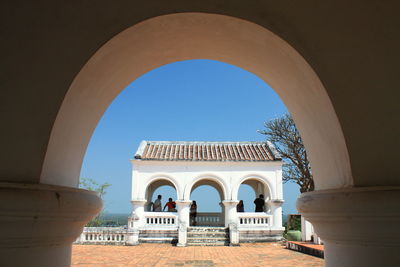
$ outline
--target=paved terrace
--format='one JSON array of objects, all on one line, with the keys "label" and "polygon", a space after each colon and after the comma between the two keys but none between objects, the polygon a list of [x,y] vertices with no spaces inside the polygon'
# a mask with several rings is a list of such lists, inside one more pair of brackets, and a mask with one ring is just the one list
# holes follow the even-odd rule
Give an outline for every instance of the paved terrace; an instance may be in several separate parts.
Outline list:
[{"label": "paved terrace", "polygon": [[259,266],[278,266],[282,267],[317,266],[324,266],[324,261],[322,259],[297,252],[289,250],[277,243],[254,243],[250,244],[243,244],[239,247],[187,247],[181,248],[172,246],[168,244],[142,244],[138,246],[111,246],[89,245],[74,245],[72,255],[72,267],[123,267],[130,266],[194,266],[198,267],[225,266],[233,267],[246,266],[252,267]]}]

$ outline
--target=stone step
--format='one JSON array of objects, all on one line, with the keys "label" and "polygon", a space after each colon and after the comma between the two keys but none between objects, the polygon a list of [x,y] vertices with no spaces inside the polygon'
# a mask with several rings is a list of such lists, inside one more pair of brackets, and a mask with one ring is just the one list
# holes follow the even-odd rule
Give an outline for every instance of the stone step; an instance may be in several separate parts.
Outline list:
[{"label": "stone step", "polygon": [[191,243],[208,243],[223,242],[230,241],[226,238],[187,238],[188,242]]},{"label": "stone step", "polygon": [[165,231],[159,230],[140,230],[139,234],[139,238],[172,238],[170,237],[176,238],[178,235],[178,231],[176,230],[163,230]]},{"label": "stone step", "polygon": [[224,227],[189,227],[187,230],[187,242],[188,246],[222,246],[229,245],[229,230]]},{"label": "stone step", "polygon": [[229,231],[228,228],[222,227],[188,227],[187,231],[190,232],[227,232]]},{"label": "stone step", "polygon": [[177,243],[178,238],[176,237],[140,237],[139,240],[140,243]]},{"label": "stone step", "polygon": [[196,237],[200,238],[207,237],[216,237],[227,238],[229,237],[229,233],[221,232],[188,232],[187,235],[189,237]]}]

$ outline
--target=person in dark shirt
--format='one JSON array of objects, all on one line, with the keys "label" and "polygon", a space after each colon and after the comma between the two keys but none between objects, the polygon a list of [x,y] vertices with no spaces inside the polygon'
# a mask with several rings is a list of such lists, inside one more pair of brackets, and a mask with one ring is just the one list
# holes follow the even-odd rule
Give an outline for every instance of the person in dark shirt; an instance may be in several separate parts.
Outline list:
[{"label": "person in dark shirt", "polygon": [[196,224],[197,209],[197,205],[196,201],[193,200],[193,201],[190,207],[190,225],[191,225],[195,226]]},{"label": "person in dark shirt", "polygon": [[263,194],[260,194],[258,199],[257,197],[254,202],[255,206],[255,212],[263,212],[264,210],[265,203],[264,196]]},{"label": "person in dark shirt", "polygon": [[239,203],[238,202],[236,209],[237,207],[237,212],[244,212],[244,205],[243,200],[240,200]]}]

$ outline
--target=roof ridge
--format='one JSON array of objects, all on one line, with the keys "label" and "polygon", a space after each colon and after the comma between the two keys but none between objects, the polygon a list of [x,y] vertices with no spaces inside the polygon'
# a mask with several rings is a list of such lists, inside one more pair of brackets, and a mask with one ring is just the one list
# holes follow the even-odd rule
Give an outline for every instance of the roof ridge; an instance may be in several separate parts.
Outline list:
[{"label": "roof ridge", "polygon": [[[143,140],[134,156],[135,159],[148,160],[160,160],[175,161],[179,160],[188,161],[248,161],[252,162],[263,161],[280,161],[281,157],[271,142],[267,141],[149,141]],[[216,146],[223,146],[230,154],[219,157],[219,155],[212,149]],[[199,159],[197,155],[190,152],[190,146],[199,147],[196,153],[201,153],[202,155]],[[169,151],[169,147],[175,147],[174,155],[165,152]],[[247,150],[246,146],[254,148],[247,151]],[[240,151],[246,147],[246,151]],[[248,158],[244,153],[248,153]],[[178,150],[175,146],[179,146]]]},{"label": "roof ridge", "polygon": [[173,141],[163,140],[159,141],[155,140],[148,140],[146,141],[141,141],[153,144],[192,144],[196,143],[203,144],[237,144],[244,143],[242,144],[249,143],[257,143],[257,144],[261,143],[265,144],[267,142],[265,141]]}]

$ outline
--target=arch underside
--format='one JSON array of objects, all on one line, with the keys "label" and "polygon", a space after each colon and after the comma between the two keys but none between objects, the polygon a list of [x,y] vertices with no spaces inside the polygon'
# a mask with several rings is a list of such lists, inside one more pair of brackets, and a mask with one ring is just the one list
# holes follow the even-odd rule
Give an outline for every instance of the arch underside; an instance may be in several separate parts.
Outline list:
[{"label": "arch underside", "polygon": [[53,127],[40,178],[41,183],[70,186],[77,186],[83,157],[93,131],[104,112],[118,94],[136,78],[153,69],[172,62],[193,59],[208,59],[220,61],[235,65],[253,73],[265,81],[277,92],[292,114],[301,133],[313,167],[316,189],[338,188],[352,185],[350,165],[344,138],[336,115],[325,89],[315,73],[302,57],[284,41],[274,34],[261,26],[236,18],[220,15],[200,13],[180,13],[153,18],[137,24],[117,35],[98,50],[75,78],[63,102]]},{"label": "arch underside", "polygon": [[226,199],[226,197],[224,193],[224,189],[222,188],[220,184],[212,180],[207,179],[203,179],[201,180],[196,182],[192,187],[190,191],[190,196],[198,187],[203,186],[210,186],[214,188],[218,192],[221,202],[225,199]]},{"label": "arch underside", "polygon": [[266,184],[254,179],[248,179],[241,184],[244,184],[249,185],[254,191],[257,198],[260,194],[263,194],[265,199],[268,200],[271,198],[270,195],[268,186]]}]

